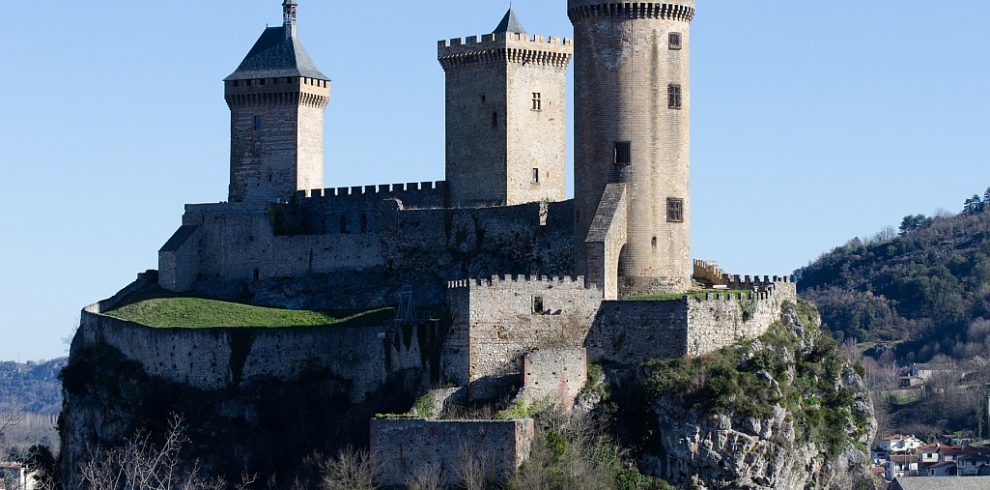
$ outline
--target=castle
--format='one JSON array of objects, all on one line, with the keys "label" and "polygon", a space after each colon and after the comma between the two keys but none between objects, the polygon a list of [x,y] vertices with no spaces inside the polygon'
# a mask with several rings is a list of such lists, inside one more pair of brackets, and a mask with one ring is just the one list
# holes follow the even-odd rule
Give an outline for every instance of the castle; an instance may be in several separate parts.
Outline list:
[{"label": "castle", "polygon": [[[296,376],[300,365],[319,365],[348,383],[348,398],[359,403],[397,372],[423,366],[424,385],[463,387],[470,399],[492,399],[523,383],[530,393],[565,385],[571,402],[587,361],[630,366],[648,359],[701,355],[766,332],[787,302],[796,300],[796,287],[787,276],[729,276],[712,263],[690,260],[690,31],[696,0],[669,0],[659,3],[623,3],[604,0],[567,0],[575,39],[529,35],[511,8],[492,33],[438,42],[438,60],[446,76],[446,152],[444,181],[325,188],[323,154],[324,112],[330,104],[330,81],[307,54],[298,37],[296,0],[283,0],[284,25],[267,28],[223,86],[232,117],[229,202],[187,205],[181,226],[159,251],[159,273],[145,276],[116,297],[86,309],[73,351],[87,344],[107,343],[144,366],[147,373],[207,391],[236,387],[247,379]],[[365,309],[401,305],[396,320],[376,327],[256,333],[246,337],[235,329],[222,333],[183,329],[151,332],[103,314],[150,280],[170,291],[293,309]],[[571,62],[575,64],[574,199],[565,199],[566,73]],[[447,322],[426,326],[412,305],[445,310]],[[558,348],[558,355],[535,355]]]},{"label": "castle", "polygon": [[[590,0],[569,0],[568,12],[575,29],[575,40],[528,34],[511,8],[492,33],[438,42],[438,60],[446,75],[446,181],[339,188],[323,188],[323,113],[330,99],[330,81],[316,66],[299,41],[296,0],[284,0],[284,25],[267,28],[235,72],[223,81],[231,115],[231,169],[229,203],[188,205],[181,227],[160,251],[159,284],[169,290],[249,297],[255,302],[317,308],[362,308],[395,305],[399,289],[411,287],[419,305],[447,305],[464,335],[452,335],[446,347],[447,380],[464,385],[518,371],[519,356],[547,336],[565,336],[571,344],[593,344],[587,332],[613,336],[630,312],[656,328],[677,333],[663,338],[677,345],[656,346],[627,360],[703,353],[764,331],[768,324],[745,330],[741,302],[793,297],[795,288],[786,277],[730,277],[709,263],[690,260],[689,144],[690,140],[690,27],[695,14],[695,0],[632,4]],[[684,301],[691,307],[733,299],[738,312],[705,323],[689,307],[673,318],[666,310],[674,302],[632,301],[663,293],[684,293],[700,284],[711,289],[701,300]],[[575,62],[575,198],[565,201],[566,69]],[[274,291],[288,284],[300,292],[290,299]],[[611,357],[611,349],[600,349],[594,357]],[[615,331],[593,326],[614,323]]]}]

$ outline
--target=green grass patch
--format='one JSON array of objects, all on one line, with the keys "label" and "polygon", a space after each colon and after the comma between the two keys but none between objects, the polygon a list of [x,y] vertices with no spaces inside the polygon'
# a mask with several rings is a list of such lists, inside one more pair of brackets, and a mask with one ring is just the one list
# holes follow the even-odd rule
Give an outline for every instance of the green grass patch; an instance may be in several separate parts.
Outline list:
[{"label": "green grass patch", "polygon": [[321,312],[306,310],[294,310],[263,307],[224,301],[192,297],[164,297],[143,299],[105,313],[109,316],[155,328],[236,328],[240,327],[271,328],[334,326],[359,326],[380,324],[393,318],[394,308],[385,308],[362,311]]},{"label": "green grass patch", "polygon": [[898,407],[906,406],[914,404],[920,400],[920,392],[913,390],[897,390],[888,392],[890,402],[893,406]]},{"label": "green grass patch", "polygon": [[670,293],[642,294],[628,296],[623,299],[627,301],[675,301],[683,299],[686,296],[693,299],[699,300],[703,300],[707,298],[707,294],[711,293],[713,296],[720,293],[724,295],[730,294],[736,297],[741,293],[746,297],[754,291],[748,290],[703,290],[701,291],[693,290],[684,292]]}]

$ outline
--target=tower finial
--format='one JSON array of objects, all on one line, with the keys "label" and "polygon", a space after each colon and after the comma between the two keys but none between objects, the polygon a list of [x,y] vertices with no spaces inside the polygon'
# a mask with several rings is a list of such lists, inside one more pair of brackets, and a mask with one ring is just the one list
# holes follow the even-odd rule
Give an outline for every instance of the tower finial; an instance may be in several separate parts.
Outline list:
[{"label": "tower finial", "polygon": [[284,0],[283,3],[284,25],[286,33],[286,37],[290,37],[296,34],[297,22],[297,9],[298,5],[297,0]]}]

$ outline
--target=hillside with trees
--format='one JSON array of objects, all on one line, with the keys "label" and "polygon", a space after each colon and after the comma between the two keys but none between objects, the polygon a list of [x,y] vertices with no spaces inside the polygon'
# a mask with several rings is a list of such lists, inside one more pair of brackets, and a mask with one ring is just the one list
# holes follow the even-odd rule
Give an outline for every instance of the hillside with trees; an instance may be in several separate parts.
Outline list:
[{"label": "hillside with trees", "polygon": [[56,428],[57,419],[62,407],[62,391],[59,376],[67,361],[66,357],[49,361],[21,363],[11,362],[0,362],[0,459],[21,459],[29,447],[38,444],[56,448],[58,439]]},{"label": "hillside with trees", "polygon": [[[934,216],[906,215],[897,230],[890,228],[870,238],[857,238],[823,255],[796,273],[801,296],[819,306],[825,325],[844,346],[850,357],[858,357],[864,352],[869,381],[874,390],[881,424],[891,431],[916,432],[920,434],[954,431],[970,432],[984,437],[990,434],[985,428],[990,362],[990,190],[965,200],[963,210],[957,214],[942,212]],[[926,377],[918,377],[919,367]]]}]

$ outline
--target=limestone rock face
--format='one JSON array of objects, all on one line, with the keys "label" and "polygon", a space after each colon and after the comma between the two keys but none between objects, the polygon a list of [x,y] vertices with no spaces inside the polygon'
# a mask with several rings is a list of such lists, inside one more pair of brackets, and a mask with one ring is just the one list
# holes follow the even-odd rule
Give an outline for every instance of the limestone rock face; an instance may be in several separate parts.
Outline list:
[{"label": "limestone rock face", "polygon": [[[848,439],[838,454],[830,453],[827,444],[808,437],[798,423],[798,418],[782,403],[772,406],[772,415],[761,417],[747,416],[734,409],[710,410],[695,409],[675,396],[665,396],[654,402],[653,407],[660,432],[660,448],[653,467],[669,482],[692,489],[852,489],[857,482],[869,479],[869,456],[856,448],[869,446],[877,430],[873,408],[862,378],[850,367],[846,366],[835,382],[836,392],[851,394],[851,402],[841,410]],[[803,326],[792,310],[783,314],[782,323],[797,334],[796,351],[781,352],[780,346],[771,346],[759,341],[753,343],[751,352],[755,355],[766,348],[786,357],[791,364],[786,377],[794,378],[796,360],[820,350],[818,335],[829,335],[818,331],[819,325]],[[767,371],[759,371],[756,378],[774,387],[794,383],[793,379],[776,379]]]}]

